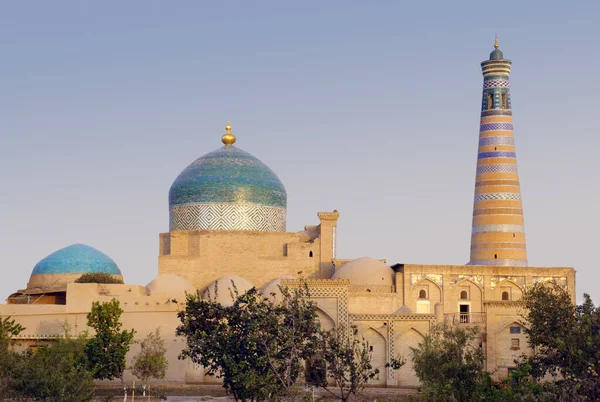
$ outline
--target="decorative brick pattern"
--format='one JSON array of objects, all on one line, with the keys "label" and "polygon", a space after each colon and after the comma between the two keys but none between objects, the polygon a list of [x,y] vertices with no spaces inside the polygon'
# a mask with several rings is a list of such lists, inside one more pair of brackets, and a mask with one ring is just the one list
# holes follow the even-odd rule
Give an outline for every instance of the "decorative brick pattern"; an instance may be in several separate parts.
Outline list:
[{"label": "decorative brick pattern", "polygon": [[480,132],[493,131],[513,131],[513,124],[511,123],[498,122],[494,122],[492,123],[485,123],[480,125]]},{"label": "decorative brick pattern", "polygon": [[482,289],[484,286],[484,279],[483,275],[470,275],[461,274],[453,276],[450,282],[451,287],[455,286],[458,283],[464,280],[468,280],[473,282],[480,286]]},{"label": "decorative brick pattern", "polygon": [[497,158],[516,158],[516,153],[514,152],[500,151],[495,151],[493,152],[482,152],[478,154],[478,159]]},{"label": "decorative brick pattern", "polygon": [[241,204],[192,204],[190,205],[174,205],[170,207],[170,230],[242,230],[276,232],[284,232],[286,227],[286,209],[281,207]]},{"label": "decorative brick pattern", "polygon": [[490,80],[485,80],[484,83],[483,87],[484,89],[493,88],[509,88],[510,86],[510,81],[508,80],[496,79],[492,79]]},{"label": "decorative brick pattern", "polygon": [[516,164],[488,164],[482,165],[477,166],[477,174],[494,173],[518,173],[518,169]]},{"label": "decorative brick pattern", "polygon": [[476,265],[497,266],[516,266],[523,267],[527,266],[527,260],[507,259],[490,259],[488,260],[481,260],[471,261],[469,265]]},{"label": "decorative brick pattern", "polygon": [[490,137],[483,137],[479,139],[479,145],[480,147],[484,146],[505,145],[514,145],[514,137],[512,136],[494,136]]},{"label": "decorative brick pattern", "polygon": [[490,279],[490,285],[493,290],[498,284],[499,284],[503,281],[508,280],[514,283],[522,289],[525,285],[525,277],[523,276],[491,276]]},{"label": "decorative brick pattern", "polygon": [[550,277],[534,276],[532,279],[534,284],[540,283],[551,282],[555,283],[556,284],[564,289],[567,289],[568,282],[566,277]]},{"label": "decorative brick pattern", "polygon": [[524,233],[524,226],[516,224],[489,224],[485,225],[474,225],[472,228],[472,234],[485,233],[501,232],[504,233]]},{"label": "decorative brick pattern", "polygon": [[420,273],[419,274],[415,273],[411,273],[410,276],[410,285],[411,287],[418,282],[423,279],[427,279],[432,281],[432,282],[437,284],[441,288],[443,288],[443,276],[442,274]]},{"label": "decorative brick pattern", "polygon": [[488,193],[476,194],[474,197],[474,202],[476,203],[486,201],[521,201],[521,197],[520,193],[506,192],[502,192],[500,193]]}]

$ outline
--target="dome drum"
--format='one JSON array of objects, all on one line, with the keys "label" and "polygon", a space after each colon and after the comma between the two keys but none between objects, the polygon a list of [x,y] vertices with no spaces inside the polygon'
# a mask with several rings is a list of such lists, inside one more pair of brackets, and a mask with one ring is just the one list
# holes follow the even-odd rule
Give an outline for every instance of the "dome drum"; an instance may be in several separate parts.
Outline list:
[{"label": "dome drum", "polygon": [[170,230],[240,230],[274,232],[284,232],[286,228],[286,208],[248,204],[204,203],[183,205],[174,205],[170,207]]}]

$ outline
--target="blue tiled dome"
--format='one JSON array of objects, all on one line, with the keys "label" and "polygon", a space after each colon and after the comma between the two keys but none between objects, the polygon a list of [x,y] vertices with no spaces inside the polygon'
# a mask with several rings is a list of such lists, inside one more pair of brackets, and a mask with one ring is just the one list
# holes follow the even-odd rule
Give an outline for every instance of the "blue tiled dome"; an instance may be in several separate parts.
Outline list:
[{"label": "blue tiled dome", "polygon": [[171,230],[240,230],[285,231],[285,214],[287,203],[287,195],[283,184],[272,170],[254,156],[232,145],[226,145],[199,158],[181,172],[172,185],[169,192],[170,226]]},{"label": "blue tiled dome", "polygon": [[490,60],[503,60],[503,52],[496,48],[490,54]]},{"label": "blue tiled dome", "polygon": [[73,245],[63,248],[51,254],[37,263],[33,270],[32,275],[45,274],[58,274],[93,273],[102,272],[115,275],[121,275],[121,272],[115,262],[105,254],[95,248],[81,244],[73,244]]},{"label": "blue tiled dome", "polygon": [[245,203],[281,207],[285,208],[287,201],[286,191],[283,185],[274,172],[258,159],[250,154],[234,146],[226,145],[197,159],[184,170],[176,179],[170,189],[169,196],[169,205],[182,205],[196,203]]}]

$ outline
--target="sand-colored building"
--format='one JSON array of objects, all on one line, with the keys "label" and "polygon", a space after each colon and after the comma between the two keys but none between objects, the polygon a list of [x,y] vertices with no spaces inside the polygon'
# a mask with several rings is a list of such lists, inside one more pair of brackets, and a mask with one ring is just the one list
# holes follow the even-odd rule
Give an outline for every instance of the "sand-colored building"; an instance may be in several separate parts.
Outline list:
[{"label": "sand-colored building", "polygon": [[[382,372],[372,385],[391,386],[417,386],[418,382],[409,362],[397,372],[387,370],[384,364],[397,355],[408,356],[434,323],[445,322],[466,326],[477,325],[481,328],[480,346],[486,353],[486,368],[501,377],[507,375],[516,357],[528,351],[519,315],[521,294],[526,287],[541,282],[554,281],[575,295],[575,272],[573,268],[528,267],[523,215],[514,141],[509,84],[511,62],[505,59],[496,42],[494,50],[482,65],[484,80],[473,218],[470,262],[466,265],[442,265],[390,264],[387,260],[364,257],[352,260],[336,256],[336,228],[340,214],[336,211],[317,213],[318,220],[296,232],[286,232],[287,193],[277,175],[258,159],[235,146],[236,139],[228,123],[222,140],[224,146],[197,159],[176,178],[169,192],[170,231],[159,235],[158,277],[146,286],[123,284],[78,284],[73,281],[85,272],[105,272],[119,277],[121,273],[115,262],[103,253],[88,246],[73,245],[49,255],[36,265],[26,288],[9,296],[6,305],[0,305],[0,316],[10,315],[28,329],[16,339],[24,346],[33,347],[54,340],[67,322],[74,334],[86,330],[86,316],[93,301],[119,300],[125,311],[122,318],[124,327],[136,329],[140,338],[159,327],[167,341],[169,364],[166,382],[213,383],[215,378],[205,375],[203,367],[176,359],[186,340],[174,336],[179,306],[171,300],[184,300],[184,293],[198,290],[203,294],[218,282],[220,303],[232,303],[227,288],[234,282],[240,292],[255,286],[268,297],[282,281],[294,281],[300,271],[308,281],[312,296],[317,303],[320,323],[324,328],[357,326],[372,348],[373,364]],[[139,345],[133,345],[130,357],[138,351]]]}]

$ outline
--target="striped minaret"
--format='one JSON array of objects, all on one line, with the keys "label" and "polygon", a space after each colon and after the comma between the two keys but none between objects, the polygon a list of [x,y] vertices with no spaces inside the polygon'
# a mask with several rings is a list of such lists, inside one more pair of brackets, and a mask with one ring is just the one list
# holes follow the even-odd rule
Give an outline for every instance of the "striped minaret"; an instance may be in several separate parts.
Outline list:
[{"label": "striped minaret", "polygon": [[489,59],[481,63],[483,76],[483,93],[473,215],[470,261],[471,265],[527,266],[527,258],[522,204],[514,140],[509,81],[511,61],[503,58],[496,39],[494,47]]}]

